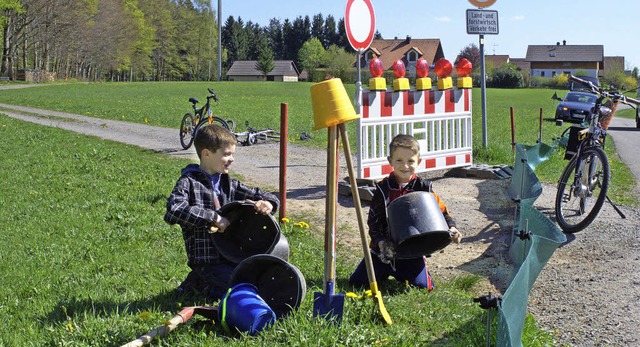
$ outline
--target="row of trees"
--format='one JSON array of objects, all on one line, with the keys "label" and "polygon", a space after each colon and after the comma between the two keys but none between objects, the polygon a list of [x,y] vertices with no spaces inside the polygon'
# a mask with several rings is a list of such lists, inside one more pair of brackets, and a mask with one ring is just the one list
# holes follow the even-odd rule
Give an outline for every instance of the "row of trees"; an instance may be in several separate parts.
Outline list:
[{"label": "row of trees", "polygon": [[[102,80],[212,80],[218,77],[218,32],[217,17],[210,0],[0,0],[0,23],[3,46],[0,75],[16,78],[18,72],[31,70],[44,71],[61,79]],[[273,68],[273,60],[294,60],[300,67],[304,65],[298,54],[304,44],[316,38],[324,49],[344,50],[350,49],[344,27],[344,20],[318,14],[311,17],[298,17],[294,21],[274,19],[265,28],[249,21],[245,23],[241,18],[228,17],[222,29],[223,73],[237,60],[259,60],[262,69],[266,71]]]},{"label": "row of trees", "polygon": [[209,78],[215,74],[215,40],[217,33],[209,0],[0,0],[0,25],[2,29],[3,48],[1,74],[15,77],[17,72],[32,69],[46,71],[64,79],[103,80],[156,80]]}]

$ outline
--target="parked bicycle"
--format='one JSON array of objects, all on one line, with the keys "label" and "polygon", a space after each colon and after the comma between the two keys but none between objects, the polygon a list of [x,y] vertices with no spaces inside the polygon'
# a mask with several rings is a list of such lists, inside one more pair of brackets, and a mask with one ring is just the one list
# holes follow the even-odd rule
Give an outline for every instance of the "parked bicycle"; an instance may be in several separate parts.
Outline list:
[{"label": "parked bicycle", "polygon": [[198,100],[193,97],[189,98],[188,102],[192,103],[193,113],[186,113],[182,119],[180,129],[180,141],[184,150],[189,149],[194,140],[195,134],[200,127],[207,124],[217,124],[228,130],[230,130],[229,124],[223,119],[213,115],[211,108],[211,101],[219,102],[215,93],[212,89],[208,88],[209,96],[208,94],[206,104],[199,108],[197,108]]},{"label": "parked bicycle", "polygon": [[[588,126],[574,125],[564,130],[563,136],[569,131],[569,137],[564,159],[570,160],[562,173],[559,183],[555,203],[555,214],[557,222],[565,233],[574,233],[582,230],[592,223],[601,209],[606,199],[611,203],[619,214],[624,218],[622,213],[607,196],[611,173],[608,159],[604,149],[605,142],[608,126],[615,113],[618,103],[626,104],[637,110],[640,105],[640,101],[626,96],[616,91],[606,91],[590,82],[574,76],[569,76],[570,80],[581,84],[588,88],[590,92],[598,96],[594,107],[588,116]],[[556,125],[562,125],[562,120],[558,120]]]}]

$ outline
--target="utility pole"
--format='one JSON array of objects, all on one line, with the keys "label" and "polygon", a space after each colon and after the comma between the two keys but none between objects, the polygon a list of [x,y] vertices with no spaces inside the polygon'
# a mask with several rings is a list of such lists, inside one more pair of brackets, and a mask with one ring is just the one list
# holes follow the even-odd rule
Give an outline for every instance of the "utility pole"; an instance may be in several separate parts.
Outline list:
[{"label": "utility pole", "polygon": [[218,0],[218,81],[222,81],[222,40],[221,35],[222,27],[221,23],[222,19],[222,0]]}]

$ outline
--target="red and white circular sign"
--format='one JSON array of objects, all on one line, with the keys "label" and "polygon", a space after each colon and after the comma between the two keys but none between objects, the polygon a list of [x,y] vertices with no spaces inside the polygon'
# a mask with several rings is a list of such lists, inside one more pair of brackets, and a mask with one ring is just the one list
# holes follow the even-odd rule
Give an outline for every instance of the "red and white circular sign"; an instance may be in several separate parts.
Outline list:
[{"label": "red and white circular sign", "polygon": [[495,0],[469,0],[469,2],[473,5],[477,7],[482,8],[488,7],[492,5],[497,1]]},{"label": "red and white circular sign", "polygon": [[372,43],[375,31],[375,16],[373,6],[370,0],[348,0],[347,3],[345,13],[345,28],[349,42],[355,50],[366,50],[370,45]]}]

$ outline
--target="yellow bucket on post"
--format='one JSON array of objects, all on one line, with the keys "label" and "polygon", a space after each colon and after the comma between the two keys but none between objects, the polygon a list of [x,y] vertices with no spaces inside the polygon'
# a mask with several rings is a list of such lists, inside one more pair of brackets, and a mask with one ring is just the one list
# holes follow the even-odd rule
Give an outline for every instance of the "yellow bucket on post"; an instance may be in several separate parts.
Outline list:
[{"label": "yellow bucket on post", "polygon": [[346,91],[340,79],[334,78],[311,85],[311,94],[315,125],[313,130],[317,130],[336,125],[359,118],[354,109]]}]

